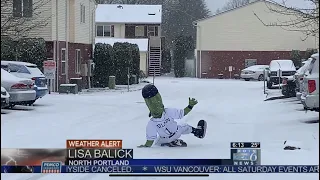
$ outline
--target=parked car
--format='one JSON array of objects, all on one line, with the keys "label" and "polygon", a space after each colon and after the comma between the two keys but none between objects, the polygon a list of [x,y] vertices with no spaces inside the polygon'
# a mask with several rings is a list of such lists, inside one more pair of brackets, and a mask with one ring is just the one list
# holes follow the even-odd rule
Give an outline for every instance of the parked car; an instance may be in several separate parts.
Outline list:
[{"label": "parked car", "polygon": [[305,110],[310,110],[319,112],[319,53],[318,53],[311,56],[312,59],[308,67],[308,69],[306,73],[306,75],[303,81],[303,85],[305,89],[306,90],[302,92],[301,101],[303,105]]},{"label": "parked car", "polygon": [[269,69],[267,80],[267,88],[271,89],[273,84],[274,85],[282,83],[283,78],[286,77],[293,76],[296,72],[296,68],[292,60],[273,60],[270,62]]},{"label": "parked car", "polygon": [[9,99],[10,95],[9,94],[4,87],[1,86],[1,108],[3,108],[9,106]]},{"label": "parked car", "polygon": [[31,79],[21,78],[17,77],[13,75],[1,68],[1,86],[2,86],[6,89],[10,96],[9,99],[9,107],[13,107],[16,105],[30,105],[34,103],[36,98],[36,91],[35,91],[33,86],[34,84],[32,80]]},{"label": "parked car", "polygon": [[303,80],[308,69],[309,65],[312,60],[312,58],[309,58],[309,59],[303,62],[302,61],[303,66],[297,70],[296,74],[294,76],[294,80],[296,84],[296,97],[299,99],[297,100],[301,100],[301,96],[303,91],[304,91]]},{"label": "parked car", "polygon": [[41,98],[47,94],[48,93],[48,89],[45,76],[44,75],[37,66],[37,65],[31,63],[15,61],[1,61],[1,68],[2,68],[6,70],[12,74],[18,77],[32,79],[34,82],[34,88],[36,92],[36,99]]},{"label": "parked car", "polygon": [[[240,77],[246,81],[252,80],[256,80],[261,81],[265,80],[267,73],[269,69],[269,65],[254,65],[249,67],[248,67],[242,70],[241,73]],[[265,76],[264,74],[265,71]]]}]

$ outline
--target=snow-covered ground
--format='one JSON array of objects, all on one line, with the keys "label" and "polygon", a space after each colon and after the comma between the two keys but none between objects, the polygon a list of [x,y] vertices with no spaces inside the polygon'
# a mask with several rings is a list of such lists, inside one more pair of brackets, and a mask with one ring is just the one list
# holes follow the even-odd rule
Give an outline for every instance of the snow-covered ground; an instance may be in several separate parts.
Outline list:
[{"label": "snow-covered ground", "polygon": [[[97,91],[74,95],[68,95],[50,94],[36,102],[35,106],[31,107],[18,106],[21,110],[1,110],[7,114],[1,114],[1,148],[64,148],[66,139],[123,139],[125,148],[133,148],[135,158],[204,158],[226,159],[230,157],[230,142],[237,141],[256,141],[261,142],[262,155],[261,162],[266,165],[278,165],[319,164],[319,129],[318,124],[308,124],[303,121],[319,120],[319,113],[311,112],[305,113],[296,98],[265,101],[266,96],[263,92],[263,84],[259,82],[247,82],[239,80],[219,80],[186,78],[180,79],[165,77],[160,77],[155,79],[155,84],[158,88],[163,98],[164,104],[168,107],[174,107],[183,108],[188,105],[188,97],[195,97],[200,103],[181,121],[195,125],[201,119],[207,120],[208,124],[207,135],[205,139],[200,140],[191,135],[184,136],[183,139],[188,142],[189,147],[183,149],[177,148],[135,148],[145,142],[145,127],[148,120],[148,110],[141,95],[141,90],[136,90],[129,92],[101,92]],[[212,174],[206,179],[260,179],[276,179],[305,180],[318,179],[318,174]],[[103,179],[109,178],[108,174],[50,174],[46,175],[36,174],[1,174],[1,177],[7,180],[38,179],[42,180],[49,179],[72,179],[76,180]],[[287,151],[283,150],[285,140],[299,145],[303,150]],[[161,179],[155,177],[135,178],[126,177],[125,179]],[[195,179],[194,177],[183,179]]]}]

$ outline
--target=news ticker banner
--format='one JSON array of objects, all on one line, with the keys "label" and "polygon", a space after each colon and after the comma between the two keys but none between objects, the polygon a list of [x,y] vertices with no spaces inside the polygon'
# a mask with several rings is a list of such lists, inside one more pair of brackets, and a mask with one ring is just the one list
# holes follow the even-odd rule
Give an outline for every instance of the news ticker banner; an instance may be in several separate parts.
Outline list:
[{"label": "news ticker banner", "polygon": [[[67,140],[65,149],[2,149],[1,154],[1,171],[6,173],[15,172],[52,173],[93,173],[97,172],[102,173],[158,173],[162,170],[164,172],[171,172],[173,171],[177,173],[193,171],[200,171],[210,173],[242,172],[242,168],[237,166],[229,166],[232,165],[242,165],[247,166],[260,165],[261,159],[260,143],[254,142],[235,142],[231,143],[231,159],[133,159],[133,149],[122,149],[122,140]],[[306,166],[308,172],[315,166]],[[273,171],[278,171],[275,166]],[[266,168],[265,165],[260,167]],[[281,168],[277,168],[281,171]]]},{"label": "news ticker banner", "polygon": [[223,173],[319,173],[319,165],[265,165],[245,166],[223,165],[178,165],[172,166],[168,165],[156,166],[150,166],[146,165],[142,166],[137,165],[121,166],[65,166],[60,162],[44,162],[43,166],[1,166],[1,173],[97,173],[120,174],[175,174],[200,174]]}]

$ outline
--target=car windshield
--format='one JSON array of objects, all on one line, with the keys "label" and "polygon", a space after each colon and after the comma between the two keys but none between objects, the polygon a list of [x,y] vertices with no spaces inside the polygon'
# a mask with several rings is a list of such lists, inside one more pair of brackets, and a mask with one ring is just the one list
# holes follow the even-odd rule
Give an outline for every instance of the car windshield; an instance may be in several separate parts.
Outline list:
[{"label": "car windshield", "polygon": [[43,74],[37,66],[33,65],[28,65],[28,67],[27,65],[28,69],[32,75],[36,77],[41,76],[43,76]]}]

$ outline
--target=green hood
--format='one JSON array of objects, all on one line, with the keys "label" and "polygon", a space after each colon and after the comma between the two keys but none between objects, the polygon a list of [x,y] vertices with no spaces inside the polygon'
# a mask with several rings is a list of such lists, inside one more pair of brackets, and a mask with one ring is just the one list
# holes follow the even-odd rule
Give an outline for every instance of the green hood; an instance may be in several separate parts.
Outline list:
[{"label": "green hood", "polygon": [[158,92],[156,95],[150,98],[144,98],[144,99],[149,110],[151,114],[154,118],[161,118],[164,111],[164,107],[161,96]]}]

